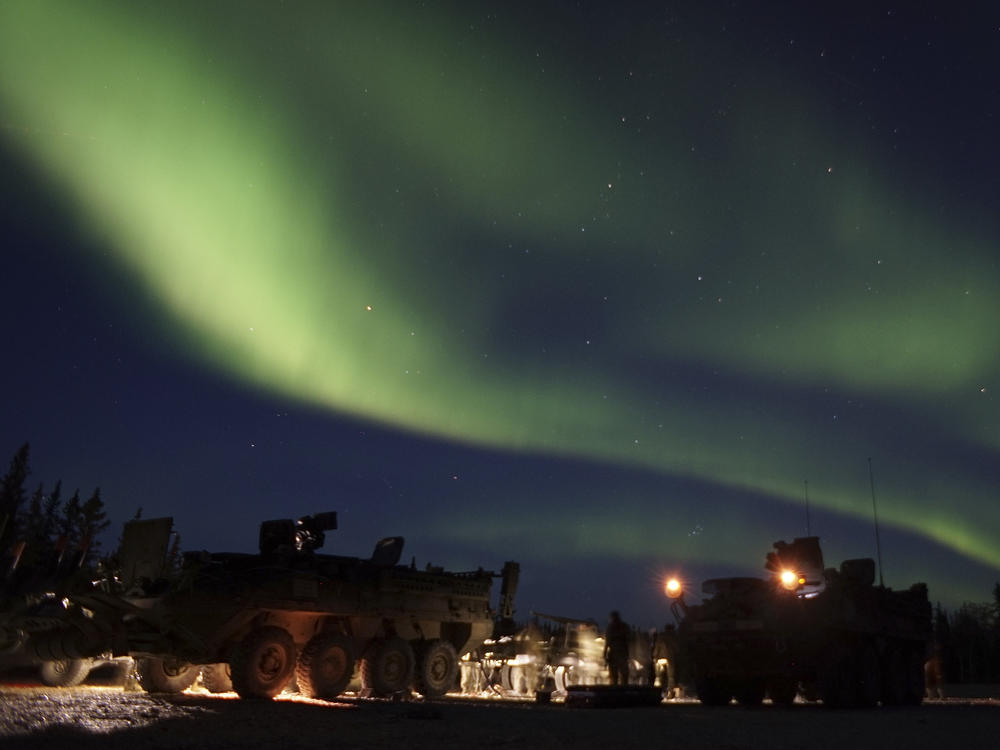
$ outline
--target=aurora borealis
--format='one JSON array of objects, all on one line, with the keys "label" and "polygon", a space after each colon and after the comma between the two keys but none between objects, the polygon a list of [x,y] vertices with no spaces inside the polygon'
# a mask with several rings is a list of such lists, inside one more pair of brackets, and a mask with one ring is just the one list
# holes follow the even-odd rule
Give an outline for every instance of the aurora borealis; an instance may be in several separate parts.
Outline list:
[{"label": "aurora borealis", "polygon": [[[868,457],[872,457],[889,586],[927,579],[934,600],[984,599],[1000,576],[998,426],[1000,279],[992,133],[1000,95],[984,73],[998,62],[995,12],[975,9],[960,23],[881,5],[834,18],[787,3],[776,20],[759,18],[752,5],[707,3],[694,10],[602,4],[183,3],[9,2],[0,6],[0,105],[5,237],[4,325],[20,366],[5,368],[0,430],[8,453],[31,439],[41,478],[99,484],[117,521],[142,504],[147,516],[172,514],[190,546],[252,548],[258,520],[331,508],[341,511],[343,537],[406,534],[415,554],[460,567],[520,559],[526,571],[524,608],[595,607],[660,617],[648,584],[660,569],[758,571],[771,541],[804,534],[803,484],[830,562],[873,554]],[[213,531],[200,518],[240,519],[233,531]],[[62,280],[55,299],[24,280]],[[570,588],[555,581],[564,571],[586,571]]]}]

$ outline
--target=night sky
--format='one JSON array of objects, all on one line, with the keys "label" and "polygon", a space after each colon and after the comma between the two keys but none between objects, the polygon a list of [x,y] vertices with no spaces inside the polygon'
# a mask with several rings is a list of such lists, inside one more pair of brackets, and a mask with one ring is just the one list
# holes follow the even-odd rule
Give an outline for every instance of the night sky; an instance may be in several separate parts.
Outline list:
[{"label": "night sky", "polygon": [[34,485],[100,488],[114,525],[105,548],[141,505],[144,517],[173,515],[185,549],[253,551],[260,521],[337,509],[341,520],[325,551],[367,556],[379,536],[405,535],[404,560],[464,569],[522,562],[518,616],[536,610],[603,620],[612,607],[643,627],[671,619],[659,582],[674,571],[694,585],[712,575],[760,575],[770,543],[807,533],[822,536],[828,564],[875,554],[873,486],[885,583],[899,589],[921,580],[944,606],[989,599],[1000,574],[1000,246],[1000,12],[994,3],[212,2],[28,2],[0,4],[0,321],[0,461],[30,441]]}]

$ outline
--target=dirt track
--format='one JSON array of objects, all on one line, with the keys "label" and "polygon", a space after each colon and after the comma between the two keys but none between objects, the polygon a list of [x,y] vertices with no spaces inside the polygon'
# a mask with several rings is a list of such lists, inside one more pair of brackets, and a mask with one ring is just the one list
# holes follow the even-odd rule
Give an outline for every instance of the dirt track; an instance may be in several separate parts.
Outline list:
[{"label": "dirt track", "polygon": [[493,701],[387,702],[349,702],[334,704],[296,700],[244,701],[197,694],[154,696],[106,687],[63,689],[0,686],[0,735],[3,748],[135,748],[324,748],[428,748],[452,750],[482,747],[545,748],[639,748],[674,747],[686,750],[756,748],[908,748],[941,748],[961,744],[962,750],[997,747],[1000,701],[944,701],[908,709],[857,711],[830,711],[814,705],[796,705],[785,710],[767,705],[754,711],[736,707],[709,709],[692,702],[670,703],[650,708],[584,709]]}]

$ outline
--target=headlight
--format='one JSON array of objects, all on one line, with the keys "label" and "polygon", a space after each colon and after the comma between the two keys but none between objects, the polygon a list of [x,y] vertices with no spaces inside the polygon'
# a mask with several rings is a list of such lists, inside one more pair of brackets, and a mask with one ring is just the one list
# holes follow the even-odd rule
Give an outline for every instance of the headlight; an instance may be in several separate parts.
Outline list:
[{"label": "headlight", "polygon": [[665,583],[664,588],[666,595],[670,598],[678,598],[682,593],[682,586],[679,580],[675,578],[670,578]]},{"label": "headlight", "polygon": [[781,586],[787,590],[792,591],[796,590],[801,585],[805,583],[805,579],[794,571],[786,569],[780,572],[780,580]]}]

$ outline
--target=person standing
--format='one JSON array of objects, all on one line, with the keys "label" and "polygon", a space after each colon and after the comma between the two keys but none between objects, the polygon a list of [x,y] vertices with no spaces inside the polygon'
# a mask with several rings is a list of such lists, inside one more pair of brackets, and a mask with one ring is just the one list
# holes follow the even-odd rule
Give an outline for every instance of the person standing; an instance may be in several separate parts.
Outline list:
[{"label": "person standing", "polygon": [[605,635],[604,657],[608,668],[612,685],[628,685],[628,667],[630,628],[621,618],[618,611],[612,611],[609,616],[609,620]]},{"label": "person standing", "polygon": [[673,624],[667,624],[663,632],[657,633],[654,646],[654,662],[661,666],[660,679],[660,684],[665,698],[670,699],[679,697],[679,687],[677,681],[677,656],[678,652],[676,628]]}]

